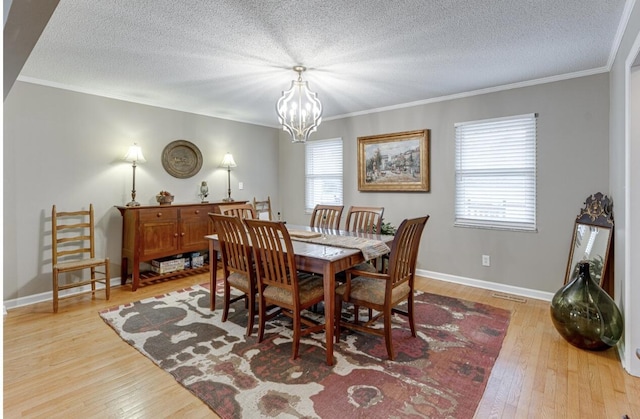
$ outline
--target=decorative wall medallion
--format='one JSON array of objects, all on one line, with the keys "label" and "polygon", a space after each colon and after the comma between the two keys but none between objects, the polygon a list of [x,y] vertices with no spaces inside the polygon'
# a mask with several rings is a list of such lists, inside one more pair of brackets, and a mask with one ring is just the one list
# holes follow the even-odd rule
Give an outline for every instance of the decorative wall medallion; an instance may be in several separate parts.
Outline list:
[{"label": "decorative wall medallion", "polygon": [[168,144],[164,149],[162,155],[162,164],[166,171],[171,175],[177,178],[190,178],[199,172],[202,166],[202,154],[196,145],[186,140],[177,140]]}]

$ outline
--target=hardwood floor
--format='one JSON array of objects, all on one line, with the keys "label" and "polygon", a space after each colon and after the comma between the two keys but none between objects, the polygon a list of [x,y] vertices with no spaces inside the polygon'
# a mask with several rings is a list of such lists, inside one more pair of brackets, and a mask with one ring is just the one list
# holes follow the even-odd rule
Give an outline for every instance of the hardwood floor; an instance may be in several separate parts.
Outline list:
[{"label": "hardwood floor", "polygon": [[[101,319],[96,312],[103,309],[208,281],[208,276],[203,274],[144,286],[132,293],[130,286],[113,288],[110,301],[104,301],[104,293],[99,293],[96,299],[86,296],[60,301],[60,313],[53,315],[50,301],[10,310],[4,321],[4,418],[35,417],[110,417],[114,418],[171,417],[217,417],[214,413],[170,376],[119,338]],[[626,414],[631,419],[640,419],[640,378],[630,376],[621,368],[616,351],[590,352],[577,349],[566,343],[555,330],[550,320],[548,303],[531,299],[521,302],[496,297],[489,291],[421,278],[419,288],[427,291],[484,303],[510,310],[512,314],[510,327],[475,418],[621,418]]]}]

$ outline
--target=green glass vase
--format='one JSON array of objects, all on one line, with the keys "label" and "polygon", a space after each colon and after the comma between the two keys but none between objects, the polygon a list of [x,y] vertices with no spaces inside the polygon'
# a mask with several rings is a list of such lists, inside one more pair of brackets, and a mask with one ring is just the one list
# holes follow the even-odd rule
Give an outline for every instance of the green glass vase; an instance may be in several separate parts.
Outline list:
[{"label": "green glass vase", "polygon": [[558,291],[553,297],[550,310],[553,323],[558,332],[570,343],[579,348],[590,350],[604,350],[616,345],[623,332],[623,318],[613,299],[591,278],[589,271],[589,261],[581,261],[579,265],[578,275],[569,283]]}]

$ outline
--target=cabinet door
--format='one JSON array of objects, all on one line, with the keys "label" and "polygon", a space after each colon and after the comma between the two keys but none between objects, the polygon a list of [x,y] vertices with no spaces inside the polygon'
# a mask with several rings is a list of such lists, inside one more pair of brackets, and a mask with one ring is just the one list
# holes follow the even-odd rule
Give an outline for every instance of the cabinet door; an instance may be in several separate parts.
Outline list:
[{"label": "cabinet door", "polygon": [[140,215],[140,230],[139,235],[141,242],[141,259],[171,254],[178,253],[179,234],[178,225],[178,209],[166,208],[168,209],[156,209],[143,211]]},{"label": "cabinet door", "polygon": [[212,223],[208,215],[208,207],[190,207],[181,209],[180,218],[180,234],[181,244],[180,246],[183,251],[195,251],[205,249],[209,246],[204,236],[212,234]]}]

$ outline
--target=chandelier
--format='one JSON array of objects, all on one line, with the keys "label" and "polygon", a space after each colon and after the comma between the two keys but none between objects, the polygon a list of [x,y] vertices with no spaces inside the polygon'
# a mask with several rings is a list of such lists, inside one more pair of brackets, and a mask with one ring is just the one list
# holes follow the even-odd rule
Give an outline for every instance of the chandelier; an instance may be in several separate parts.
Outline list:
[{"label": "chandelier", "polygon": [[317,96],[317,94],[309,90],[307,82],[302,80],[302,72],[306,71],[305,66],[296,66],[292,69],[298,73],[298,79],[292,81],[290,89],[282,92],[282,97],[278,100],[276,107],[279,123],[282,124],[283,130],[289,133],[294,143],[306,141],[311,133],[316,131],[321,122],[322,110],[322,105]]}]

